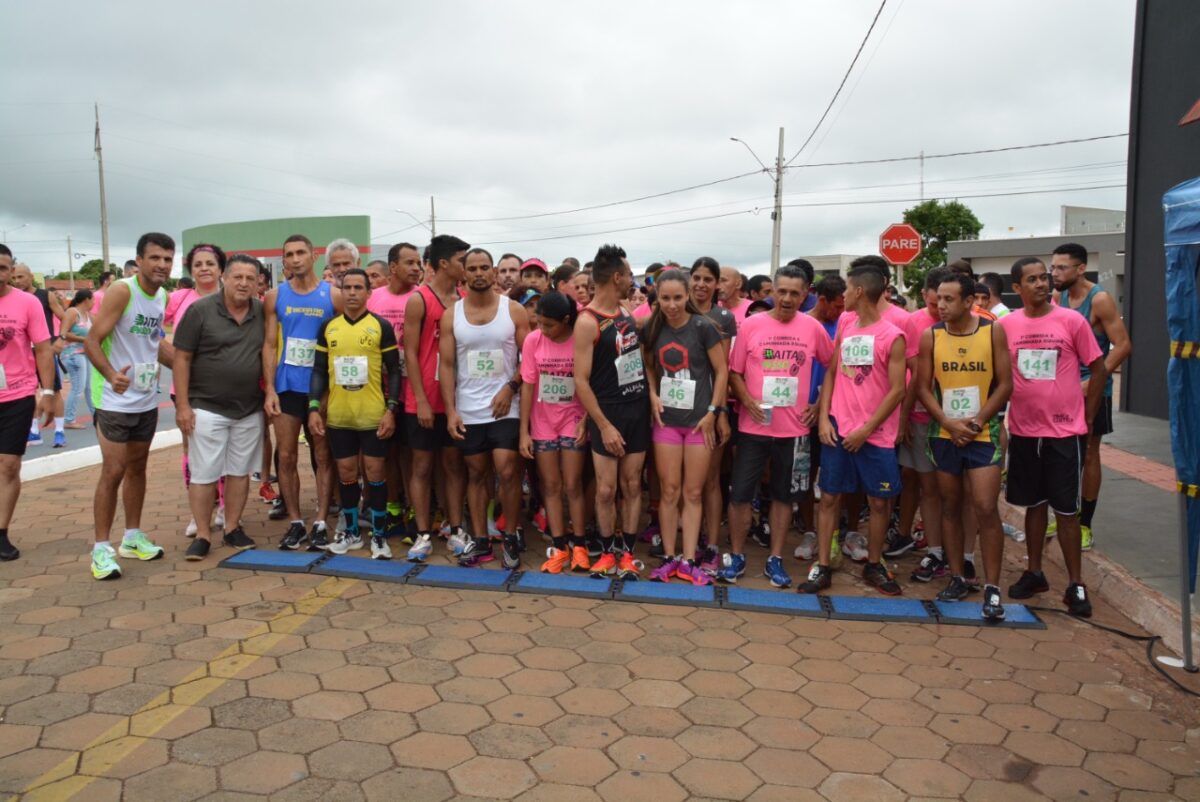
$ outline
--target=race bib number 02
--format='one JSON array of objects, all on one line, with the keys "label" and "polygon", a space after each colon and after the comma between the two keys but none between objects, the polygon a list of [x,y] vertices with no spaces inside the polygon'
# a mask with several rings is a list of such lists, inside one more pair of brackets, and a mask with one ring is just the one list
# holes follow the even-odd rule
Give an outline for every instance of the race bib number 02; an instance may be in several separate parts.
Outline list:
[{"label": "race bib number 02", "polygon": [[871,366],[874,362],[874,335],[857,335],[843,338],[841,350],[841,361],[843,365],[852,366]]},{"label": "race bib number 02", "polygon": [[544,403],[560,404],[573,402],[574,398],[575,382],[573,377],[554,376],[547,374],[539,374],[539,399]]},{"label": "race bib number 02", "polygon": [[314,365],[316,344],[316,340],[288,337],[285,346],[284,364],[310,368]]},{"label": "race bib number 02", "polygon": [[798,398],[798,379],[794,377],[767,376],[763,378],[762,395],[761,403],[768,404],[778,407],[791,407],[796,405]]},{"label": "race bib number 02", "polygon": [[159,371],[157,363],[151,362],[149,363],[138,363],[134,365],[133,372],[133,385],[134,389],[140,392],[148,392],[156,390]]},{"label": "race bib number 02", "polygon": [[368,375],[368,360],[366,356],[341,356],[334,358],[334,375],[336,384],[345,387],[361,387],[367,383]]},{"label": "race bib number 02", "polygon": [[943,406],[947,416],[952,419],[962,419],[973,418],[979,414],[981,407],[980,389],[976,386],[945,389],[943,400]]},{"label": "race bib number 02", "polygon": [[478,379],[492,379],[501,378],[506,375],[502,352],[498,350],[478,350],[468,352],[467,374],[469,378]]},{"label": "race bib number 02", "polygon": [[619,386],[624,386],[642,380],[644,376],[642,355],[639,350],[617,356],[616,365]]},{"label": "race bib number 02", "polygon": [[1018,370],[1026,380],[1035,381],[1052,381],[1056,378],[1058,351],[1053,349],[1018,349]]},{"label": "race bib number 02", "polygon": [[660,399],[665,407],[690,411],[694,409],[695,404],[696,380],[687,379],[663,377],[660,384]]}]

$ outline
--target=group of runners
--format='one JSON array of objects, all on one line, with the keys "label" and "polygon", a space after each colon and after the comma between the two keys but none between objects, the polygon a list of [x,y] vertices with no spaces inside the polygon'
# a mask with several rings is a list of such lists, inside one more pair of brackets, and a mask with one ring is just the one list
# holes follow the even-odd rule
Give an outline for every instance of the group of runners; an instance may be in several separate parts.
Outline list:
[{"label": "group of runners", "polygon": [[[1046,538],[1057,533],[1069,578],[1063,601],[1074,615],[1092,614],[1080,568],[1099,489],[1098,441],[1112,429],[1111,375],[1131,351],[1113,298],[1087,279],[1087,251],[1068,242],[1050,260],[1018,259],[1008,276],[974,276],[965,262],[930,270],[912,314],[897,304],[887,262],[874,255],[855,259],[845,276],[816,277],[803,259],[751,280],[705,256],[690,266],[652,265],[640,287],[623,249],[605,244],[585,266],[571,259],[552,271],[542,260],[492,254],[450,235],[436,235],[425,249],[402,242],[364,270],[355,244],[339,239],[325,247],[326,274],[316,275],[317,249],[305,235],[283,243],[281,284],[253,257],[198,244],[183,259],[194,286],[178,302],[164,290],[176,249],[170,236],[151,233],[138,240],[136,273],[109,286],[78,340],[87,361],[103,464],[96,490],[92,574],[99,580],[121,575],[118,558],[150,560],[164,553],[140,527],[149,447],[157,426],[160,365],[172,367],[176,421],[185,437],[184,481],[191,513],[187,558],[204,559],[217,532],[229,548],[254,548],[241,524],[255,473],[273,518],[288,521],[278,547],[393,557],[392,546],[403,542],[409,561],[425,562],[440,542],[458,565],[523,565],[528,519],[549,539],[540,570],[702,585],[737,582],[747,571],[748,541],[767,549],[764,573],[774,588],[792,587],[787,551],[793,528],[800,536],[792,557],[810,565],[796,588],[801,594],[825,591],[843,557],[860,564],[864,582],[886,596],[903,592],[887,560],[923,550],[913,581],[947,580],[937,598],[955,602],[981,590],[983,618],[1004,618],[1000,579],[1004,542],[998,499],[1024,507],[1028,566],[1007,593],[1020,600],[1050,590],[1041,566]],[[0,247],[0,560],[19,556],[8,534],[31,417],[53,418],[53,350],[42,306],[12,282],[13,254]],[[307,442],[317,501],[306,519],[298,465],[301,442]],[[120,487],[126,528],[115,546],[109,541]],[[1007,285],[1023,305],[1010,313],[999,297]],[[650,569],[638,558],[638,539],[649,541]]]}]

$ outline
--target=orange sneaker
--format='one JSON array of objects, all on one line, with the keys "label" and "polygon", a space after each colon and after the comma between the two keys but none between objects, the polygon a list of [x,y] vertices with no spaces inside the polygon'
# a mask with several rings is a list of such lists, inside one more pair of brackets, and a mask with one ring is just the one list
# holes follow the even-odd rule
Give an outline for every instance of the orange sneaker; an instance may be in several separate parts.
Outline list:
[{"label": "orange sneaker", "polygon": [[611,552],[605,552],[598,560],[591,565],[591,574],[596,577],[601,577],[608,576],[616,572],[617,566],[617,559]]},{"label": "orange sneaker", "polygon": [[638,581],[640,572],[645,566],[633,557],[632,553],[628,551],[623,551],[620,557],[618,565],[618,572],[622,579]]},{"label": "orange sneaker", "polygon": [[542,564],[541,571],[544,572],[554,574],[562,573],[569,565],[571,558],[571,554],[566,551],[550,547],[546,553],[548,559]]},{"label": "orange sneaker", "polygon": [[587,573],[591,572],[591,566],[587,549],[585,546],[577,545],[571,548],[570,563],[570,570],[574,572]]}]

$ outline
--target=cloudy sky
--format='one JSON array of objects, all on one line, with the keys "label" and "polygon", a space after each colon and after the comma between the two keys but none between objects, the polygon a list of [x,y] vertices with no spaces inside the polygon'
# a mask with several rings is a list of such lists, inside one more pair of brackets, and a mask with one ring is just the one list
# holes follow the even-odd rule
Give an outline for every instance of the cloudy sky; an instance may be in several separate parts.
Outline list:
[{"label": "cloudy sky", "polygon": [[[878,0],[763,2],[442,2],[438,3],[78,2],[3,4],[0,17],[7,34],[0,56],[0,234],[37,271],[65,269],[67,233],[84,259],[100,255],[92,101],[101,105],[113,261],[128,259],[138,234],[220,222],[315,215],[368,214],[376,251],[399,239],[425,240],[430,195],[437,197],[438,232],[555,263],[567,254],[587,259],[604,240],[622,243],[636,266],[667,258],[687,263],[705,253],[749,271],[769,261],[773,183],[761,173],[639,202],[625,201],[738,176],[759,168],[739,138],[771,165],[780,126],[786,128],[784,192],[783,256],[873,252],[879,232],[920,195],[918,162],[821,167],[817,164],[985,149],[1127,132],[1134,0],[889,1],[838,101],[806,150],[796,153],[827,106],[879,6]],[[1056,233],[1062,204],[1123,208],[1127,139],[1114,140],[925,161],[925,197],[962,198],[984,222],[984,237]]]}]

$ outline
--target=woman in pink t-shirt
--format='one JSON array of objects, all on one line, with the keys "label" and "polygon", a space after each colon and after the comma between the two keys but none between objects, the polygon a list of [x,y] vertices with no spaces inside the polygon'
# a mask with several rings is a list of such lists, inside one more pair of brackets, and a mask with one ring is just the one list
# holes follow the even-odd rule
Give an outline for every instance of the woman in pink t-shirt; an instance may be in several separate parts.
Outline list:
[{"label": "woman in pink t-shirt", "polygon": [[[524,341],[521,358],[520,451],[525,458],[536,461],[553,546],[549,550],[541,571],[558,574],[569,568],[574,571],[588,572],[590,564],[584,541],[585,503],[583,492],[583,472],[587,457],[584,408],[574,393],[574,325],[577,315],[575,303],[561,292],[551,291],[541,297],[537,307],[538,327]],[[562,499],[565,491],[573,534],[568,538]]]}]

